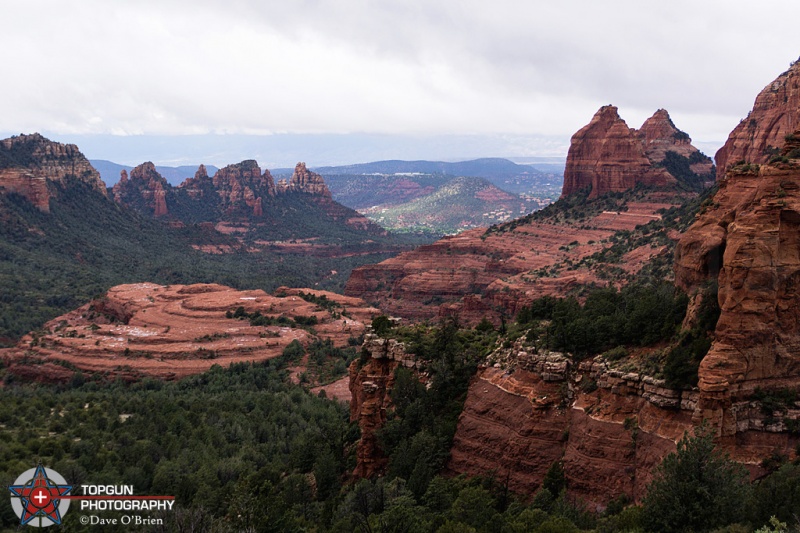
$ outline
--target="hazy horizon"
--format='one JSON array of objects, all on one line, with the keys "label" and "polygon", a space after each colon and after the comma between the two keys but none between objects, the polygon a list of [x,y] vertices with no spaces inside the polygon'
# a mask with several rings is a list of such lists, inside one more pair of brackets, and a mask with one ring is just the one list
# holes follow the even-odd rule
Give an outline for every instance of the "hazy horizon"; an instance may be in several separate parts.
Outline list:
[{"label": "hazy horizon", "polygon": [[0,87],[1,132],[38,132],[60,142],[74,142],[90,157],[134,165],[146,160],[172,165],[204,162],[219,165],[255,158],[267,166],[286,166],[300,160],[312,165],[340,165],[384,159],[464,160],[485,157],[565,156],[571,135],[588,122],[600,106],[613,103],[629,126],[637,128],[660,107],[669,110],[673,120],[708,155],[748,113],[758,92],[788,67],[800,52],[800,37],[793,22],[800,16],[800,4],[786,0],[770,2],[770,9],[753,9],[751,2],[711,0],[702,3],[680,0],[665,5],[618,0],[600,3],[584,0],[566,3],[497,1],[492,3],[448,0],[370,3],[320,0],[312,3],[234,2],[167,0],[126,3],[91,0],[79,2],[9,0],[3,7],[4,84]]}]

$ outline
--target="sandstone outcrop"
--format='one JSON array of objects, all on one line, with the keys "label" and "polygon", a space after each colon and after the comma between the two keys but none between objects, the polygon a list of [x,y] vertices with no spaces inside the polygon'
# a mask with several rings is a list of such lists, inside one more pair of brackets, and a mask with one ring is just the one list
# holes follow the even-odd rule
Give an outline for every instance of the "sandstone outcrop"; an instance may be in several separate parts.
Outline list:
[{"label": "sandstone outcrop", "polygon": [[750,114],[734,130],[716,156],[720,171],[719,190],[678,243],[675,264],[676,283],[693,296],[696,309],[700,286],[709,281],[717,281],[720,312],[711,348],[700,364],[699,375],[700,400],[695,419],[711,419],[721,435],[733,439],[744,428],[749,427],[747,410],[741,406],[758,389],[765,391],[786,388],[796,389],[800,381],[798,281],[800,277],[800,163],[800,65],[796,63],[760,92]]},{"label": "sandstone outcrop", "polygon": [[[43,330],[24,337],[16,348],[7,353],[5,362],[10,372],[41,380],[69,380],[76,370],[130,378],[145,376],[173,379],[205,371],[215,364],[225,366],[237,362],[261,361],[279,356],[290,342],[297,340],[305,345],[317,339],[331,339],[335,346],[346,347],[350,337],[359,337],[365,330],[365,325],[377,311],[360,300],[332,293],[307,289],[279,289],[273,296],[259,290],[241,291],[214,284],[176,285],[165,286],[148,283],[115,286],[103,297],[45,324]],[[317,317],[313,332],[293,325],[288,320],[284,325],[251,326],[249,321],[226,316],[240,306],[248,313],[259,312],[268,317]],[[339,305],[334,313],[302,298],[300,293],[323,296]]]},{"label": "sandstone outcrop", "polygon": [[322,177],[318,174],[308,170],[304,162],[299,162],[296,166],[293,175],[286,186],[286,190],[296,192],[301,192],[309,194],[318,195],[330,199],[331,194]]},{"label": "sandstone outcrop", "polygon": [[208,175],[205,165],[201,164],[196,172],[194,177],[186,179],[180,186],[180,187],[187,195],[191,200],[199,200],[214,193],[213,189],[214,185],[212,180]]},{"label": "sandstone outcrop", "polygon": [[[559,295],[581,284],[608,284],[603,265],[586,263],[580,266],[581,261],[612,246],[609,237],[619,230],[633,231],[636,227],[661,218],[657,211],[674,206],[675,193],[653,193],[640,201],[626,203],[626,210],[604,211],[588,216],[577,223],[565,223],[552,219],[519,222],[500,231],[469,230],[375,264],[354,269],[346,285],[345,293],[369,301],[389,314],[415,320],[434,319],[439,316],[458,314],[463,323],[476,324],[486,315],[499,324],[501,311],[511,317],[523,306],[544,295]],[[619,265],[632,275],[652,258],[667,253],[666,247],[646,244],[625,255]]]},{"label": "sandstone outcrop", "polygon": [[786,136],[800,129],[800,62],[794,62],[790,68],[769,84],[758,94],[753,108],[746,118],[742,120],[730,134],[726,143],[715,155],[719,179],[726,175],[728,167],[741,161],[758,164],[767,162],[783,148]]},{"label": "sandstone outcrop", "polygon": [[[611,500],[623,495],[637,502],[643,496],[655,468],[667,454],[675,450],[677,441],[695,426],[701,392],[696,390],[675,390],[668,388],[662,380],[630,371],[615,369],[600,357],[575,364],[560,354],[535,352],[518,343],[511,349],[500,349],[490,356],[486,364],[472,380],[454,439],[448,471],[453,474],[486,475],[507,481],[510,489],[521,494],[532,494],[539,488],[550,465],[558,460],[563,466],[569,491],[600,509]],[[737,439],[722,440],[722,447],[734,459],[745,464],[754,477],[761,474],[760,461],[777,450],[790,455],[800,439],[770,424],[756,403],[744,402],[739,405],[740,427]],[[793,417],[800,416],[799,408]]]},{"label": "sandstone outcrop", "polygon": [[[713,178],[713,164],[692,145],[689,136],[676,128],[665,109],[659,110],[637,130],[629,128],[619,116],[615,106],[604,106],[595,115],[590,123],[573,136],[566,167],[562,199],[591,187],[589,201],[608,192],[622,192],[641,184],[664,188],[647,191],[642,197],[618,206],[606,206],[599,212],[589,207],[572,217],[556,214],[548,218],[527,217],[490,231],[470,230],[374,265],[354,269],[345,289],[347,294],[367,299],[390,314],[413,319],[428,319],[457,313],[465,323],[475,324],[485,315],[499,324],[501,313],[511,317],[523,306],[542,296],[563,294],[582,285],[607,285],[615,275],[590,258],[613,246],[610,237],[617,231],[635,231],[637,227],[661,219],[660,210],[675,206],[678,198],[688,199],[697,193],[691,192]],[[664,244],[652,246],[648,243],[631,250],[614,267],[632,276],[653,258],[671,253],[671,247]],[[680,168],[675,177],[667,168]],[[674,232],[670,238],[673,242],[679,233]]]},{"label": "sandstone outcrop", "polygon": [[123,169],[121,173],[119,182],[112,187],[112,195],[117,203],[133,204],[142,209],[146,209],[151,216],[162,217],[169,213],[167,202],[167,191],[171,188],[166,179],[160,175],[152,162],[146,162],[131,170],[130,177]]},{"label": "sandstone outcrop", "polygon": [[[327,216],[333,223],[355,228],[369,234],[386,234],[384,230],[360,214],[334,201],[322,177],[308,170],[304,163],[298,163],[292,178],[288,183],[282,180],[276,185],[268,169],[262,172],[255,160],[247,160],[219,169],[211,179],[205,167],[201,164],[194,177],[186,179],[179,187],[172,187],[156,170],[152,163],[143,164],[123,176],[113,189],[114,200],[151,216],[163,218],[171,223],[196,224],[210,222],[219,226],[230,222],[240,225],[275,225],[287,223],[286,214],[288,208],[294,216],[301,216],[297,205],[287,197],[301,193],[305,197],[300,203],[310,207],[309,216]],[[225,248],[198,244],[196,248],[214,253],[224,252]],[[275,243],[262,240],[263,244],[271,246]],[[251,252],[260,250],[250,247]]]},{"label": "sandstone outcrop", "polygon": [[[744,400],[757,389],[794,388],[800,383],[800,303],[798,280],[800,276],[800,165],[797,159],[770,165],[729,167],[711,204],[679,242],[676,257],[676,282],[691,294],[708,279],[718,279],[721,314],[716,327],[713,345],[700,366],[701,409],[697,417],[713,419],[723,435],[734,436],[741,425],[734,405]],[[800,141],[793,141],[784,146],[785,155],[800,147]]]},{"label": "sandstone outcrop", "polygon": [[595,198],[609,192],[623,192],[640,183],[650,186],[667,187],[676,185],[682,177],[672,175],[663,164],[668,152],[674,152],[692,162],[691,170],[699,176],[690,178],[698,185],[712,177],[712,165],[710,159],[701,155],[696,148],[692,146],[690,137],[675,127],[666,110],[660,109],[651,117],[647,119],[640,130],[632,129],[619,117],[617,107],[608,105],[600,108],[588,125],[573,135],[566,163],[562,198],[586,188],[591,188],[590,198]]},{"label": "sandstone outcrop", "polygon": [[48,212],[51,193],[47,185],[49,181],[64,185],[68,177],[79,180],[103,195],[107,195],[106,188],[99,174],[75,145],[57,143],[37,134],[16,136],[0,141],[0,191],[13,192],[25,197],[41,211]]},{"label": "sandstone outcrop", "polygon": [[395,379],[395,370],[400,366],[416,368],[416,358],[411,354],[407,353],[404,344],[393,339],[385,339],[371,333],[366,333],[361,352],[367,356],[365,361],[356,360],[352,362],[349,371],[349,386],[351,395],[350,418],[352,422],[357,422],[361,431],[361,437],[357,446],[357,465],[353,473],[357,477],[373,477],[384,473],[388,460],[380,445],[376,432],[385,425],[387,418],[387,410],[391,409],[392,403],[390,395]]},{"label": "sandstone outcrop", "polygon": [[255,160],[248,160],[237,164],[227,166],[217,171],[212,180],[214,186],[221,200],[222,209],[227,212],[232,212],[245,206],[250,209],[253,216],[258,217],[263,216],[263,202],[265,198],[274,197],[276,193],[274,180],[267,169],[262,173]]}]

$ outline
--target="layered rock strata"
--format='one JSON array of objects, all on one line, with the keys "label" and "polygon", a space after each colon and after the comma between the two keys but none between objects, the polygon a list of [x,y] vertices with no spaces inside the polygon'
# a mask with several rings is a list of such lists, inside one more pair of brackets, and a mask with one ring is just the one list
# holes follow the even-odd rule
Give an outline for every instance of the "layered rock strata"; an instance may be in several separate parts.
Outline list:
[{"label": "layered rock strata", "polygon": [[[790,159],[773,165],[729,167],[711,204],[678,243],[675,266],[676,282],[690,294],[694,294],[707,280],[718,280],[721,314],[717,324],[711,349],[700,364],[701,411],[697,417],[713,419],[723,435],[734,436],[741,426],[736,405],[758,389],[797,388],[800,383],[800,291],[800,160]],[[800,147],[799,141],[785,146],[784,154]]]},{"label": "layered rock strata", "polygon": [[79,180],[101,194],[106,195],[106,188],[99,174],[75,145],[56,143],[38,134],[20,135],[0,141],[0,191],[11,192],[22,195],[41,211],[48,212],[51,193],[47,185],[49,181],[64,185],[68,177]]},{"label": "layered rock strata", "polygon": [[786,136],[800,129],[800,62],[794,62],[792,66],[764,88],[758,95],[753,108],[746,118],[742,120],[730,134],[725,144],[715,155],[719,179],[726,175],[728,167],[741,161],[758,164],[768,162],[774,155],[779,154],[784,144]]},{"label": "layered rock strata", "polygon": [[[485,316],[499,323],[502,313],[512,317],[521,307],[542,296],[563,294],[582,285],[606,285],[611,276],[600,267],[579,265],[582,261],[611,247],[610,237],[617,231],[633,231],[638,227],[661,218],[661,212],[697,194],[686,190],[698,187],[713,177],[713,164],[692,145],[689,136],[676,128],[665,109],[659,110],[637,130],[629,128],[619,116],[615,106],[605,106],[596,113],[591,122],[573,136],[566,169],[562,199],[591,187],[590,199],[611,192],[624,192],[640,184],[664,189],[648,191],[619,209],[607,208],[576,215],[570,220],[562,220],[558,215],[545,219],[513,223],[497,231],[471,230],[373,265],[354,269],[345,289],[346,294],[365,298],[390,314],[417,320],[457,313],[465,323],[475,324]],[[654,257],[671,252],[666,244],[652,246],[648,243],[629,251],[612,266],[632,276]],[[680,161],[680,178],[667,171],[675,161]],[[680,234],[676,231],[669,236],[674,241]]]},{"label": "layered rock strata", "polygon": [[[673,193],[652,193],[640,201],[627,203],[626,211],[604,211],[584,219],[579,223],[568,224],[547,220],[521,223],[503,232],[487,232],[482,229],[469,230],[402,254],[375,265],[364,266],[353,271],[344,290],[346,294],[367,300],[391,315],[417,320],[430,319],[456,313],[464,323],[478,323],[485,315],[499,323],[501,311],[512,317],[521,307],[544,295],[558,295],[582,284],[604,285],[608,282],[597,269],[586,267],[572,267],[585,258],[609,248],[613,243],[608,240],[615,232],[622,230],[634,231],[636,227],[661,218],[659,210],[672,207],[677,196]],[[646,244],[623,256],[618,266],[634,274],[652,258],[666,253],[666,247]]]},{"label": "layered rock strata", "polygon": [[562,197],[570,195],[589,187],[591,199],[610,192],[623,192],[641,183],[648,186],[667,187],[676,185],[678,181],[662,164],[669,152],[673,152],[683,157],[695,159],[692,168],[700,181],[712,178],[712,165],[710,159],[698,155],[698,150],[692,146],[690,137],[675,127],[666,110],[660,109],[651,117],[647,119],[640,130],[631,129],[619,116],[616,106],[603,106],[594,116],[589,124],[574,134],[572,138],[565,169]]},{"label": "layered rock strata", "polygon": [[[668,388],[662,380],[634,372],[614,369],[600,357],[574,365],[564,355],[553,353],[531,353],[518,344],[500,359],[497,352],[472,380],[454,438],[448,470],[453,474],[486,475],[507,481],[510,490],[523,494],[533,494],[540,486],[549,467],[558,460],[563,465],[569,492],[582,498],[600,510],[608,501],[623,495],[635,501],[643,497],[654,470],[665,456],[675,450],[677,441],[695,426],[702,393],[697,390],[675,390]],[[740,427],[737,439],[722,441],[722,446],[736,460],[747,465],[754,477],[761,474],[760,462],[776,450],[791,455],[800,438],[771,423],[757,402],[744,402],[739,405]]]},{"label": "layered rock strata", "polygon": [[394,339],[385,339],[371,333],[367,333],[362,347],[363,361],[356,360],[352,362],[349,371],[350,379],[349,386],[351,395],[350,418],[352,422],[357,422],[361,431],[361,437],[357,446],[357,465],[353,473],[357,477],[373,477],[384,473],[389,460],[380,445],[376,432],[385,425],[388,411],[392,405],[390,393],[394,384],[396,369],[401,366],[416,369],[417,365],[416,357],[406,352],[405,344]]},{"label": "layered rock strata", "polygon": [[[171,379],[205,371],[215,364],[226,366],[234,362],[260,361],[280,356],[287,345],[295,339],[305,345],[317,339],[331,339],[335,346],[347,347],[349,338],[361,335],[372,316],[378,312],[360,300],[332,293],[307,289],[279,289],[273,296],[259,290],[241,291],[215,284],[179,285],[164,286],[148,283],[114,286],[104,297],[45,324],[43,330],[23,337],[17,348],[3,354],[10,372],[33,379],[62,380],[71,378],[76,370],[100,373],[123,377],[150,376]],[[259,312],[269,318],[315,317],[317,321],[313,331],[289,325],[251,326],[249,321],[227,317],[228,313],[239,307],[247,313]],[[325,297],[341,306],[333,313],[303,299],[299,292]]]}]

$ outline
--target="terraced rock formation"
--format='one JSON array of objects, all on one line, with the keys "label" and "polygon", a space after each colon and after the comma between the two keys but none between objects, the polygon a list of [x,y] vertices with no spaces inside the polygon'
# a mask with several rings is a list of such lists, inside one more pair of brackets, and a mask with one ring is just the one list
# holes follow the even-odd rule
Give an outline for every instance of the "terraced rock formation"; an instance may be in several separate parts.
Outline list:
[{"label": "terraced rock formation", "polygon": [[[323,291],[282,289],[271,295],[259,290],[241,291],[214,284],[178,285],[165,286],[148,283],[114,286],[104,297],[47,323],[42,330],[24,337],[14,349],[3,351],[2,356],[13,374],[41,380],[67,380],[78,370],[127,378],[145,376],[173,379],[204,371],[216,364],[224,366],[241,361],[261,361],[280,356],[287,345],[296,340],[305,345],[317,339],[330,339],[336,347],[347,346],[349,337],[359,337],[365,330],[364,324],[378,311],[359,300]],[[239,306],[248,315],[259,311],[264,317],[276,319],[274,325],[251,326],[249,321],[230,316]],[[338,305],[334,313],[302,298],[300,293],[325,297]],[[298,327],[295,317],[317,320],[313,328]]]}]

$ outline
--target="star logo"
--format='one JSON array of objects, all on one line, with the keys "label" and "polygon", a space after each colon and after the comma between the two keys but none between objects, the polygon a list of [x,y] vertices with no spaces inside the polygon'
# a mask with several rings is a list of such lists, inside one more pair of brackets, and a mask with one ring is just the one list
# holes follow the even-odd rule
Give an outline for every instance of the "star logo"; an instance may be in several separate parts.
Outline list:
[{"label": "star logo", "polygon": [[47,527],[51,525],[61,525],[62,517],[69,508],[70,500],[62,497],[68,496],[73,487],[67,484],[65,479],[52,469],[48,470],[40,464],[36,468],[28,470],[18,477],[14,484],[8,487],[11,494],[11,501],[12,507],[21,521],[21,525],[29,525],[37,527]]}]

